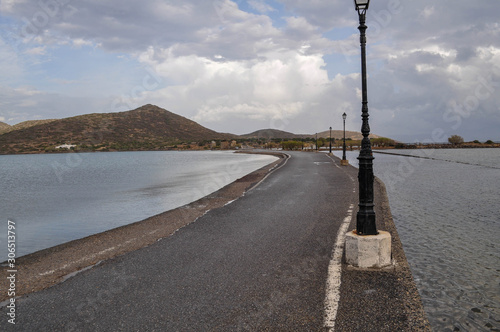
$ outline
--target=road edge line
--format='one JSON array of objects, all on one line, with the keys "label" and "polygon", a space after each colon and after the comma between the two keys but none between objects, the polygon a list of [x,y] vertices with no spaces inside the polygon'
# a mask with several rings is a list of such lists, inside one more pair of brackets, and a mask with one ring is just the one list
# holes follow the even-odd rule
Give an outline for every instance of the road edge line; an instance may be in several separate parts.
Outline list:
[{"label": "road edge line", "polygon": [[347,214],[339,228],[339,229],[333,251],[333,254],[328,267],[328,273],[326,285],[326,292],[324,305],[325,307],[325,314],[324,325],[327,331],[334,331],[336,317],[339,305],[340,297],[341,273],[342,261],[345,239],[348,228],[351,222],[354,208],[354,204],[350,204]]}]

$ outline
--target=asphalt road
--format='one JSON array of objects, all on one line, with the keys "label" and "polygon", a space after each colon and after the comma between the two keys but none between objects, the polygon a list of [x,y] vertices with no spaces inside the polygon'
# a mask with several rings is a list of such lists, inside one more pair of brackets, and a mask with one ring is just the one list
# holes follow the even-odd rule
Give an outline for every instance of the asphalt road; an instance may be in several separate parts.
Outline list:
[{"label": "asphalt road", "polygon": [[[274,172],[259,185],[237,200],[221,208],[213,210],[169,237],[150,246],[107,261],[80,273],[57,286],[17,299],[15,331],[287,331],[323,331],[325,291],[328,268],[340,224],[347,214],[350,206],[357,201],[355,174],[351,168],[338,168],[330,157],[320,153],[291,153],[291,157],[284,166]],[[2,325],[6,322],[6,307],[1,309]]]}]

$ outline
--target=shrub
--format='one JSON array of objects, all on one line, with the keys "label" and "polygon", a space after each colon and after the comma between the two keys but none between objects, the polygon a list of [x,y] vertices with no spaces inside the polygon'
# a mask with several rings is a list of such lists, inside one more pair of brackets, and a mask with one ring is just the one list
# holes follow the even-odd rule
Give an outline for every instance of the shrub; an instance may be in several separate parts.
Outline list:
[{"label": "shrub", "polygon": [[453,135],[448,138],[448,142],[454,145],[456,145],[460,144],[464,142],[464,140],[461,136],[457,135]]}]

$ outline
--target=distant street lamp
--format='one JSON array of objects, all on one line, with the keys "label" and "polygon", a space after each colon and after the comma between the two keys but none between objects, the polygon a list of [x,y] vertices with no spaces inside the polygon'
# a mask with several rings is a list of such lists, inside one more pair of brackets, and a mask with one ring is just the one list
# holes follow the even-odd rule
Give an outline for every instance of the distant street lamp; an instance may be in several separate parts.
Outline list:
[{"label": "distant street lamp", "polygon": [[360,153],[358,158],[359,162],[359,170],[358,174],[359,188],[359,209],[357,216],[356,230],[358,235],[377,235],[376,222],[376,218],[374,210],[374,192],[373,187],[374,183],[373,164],[373,157],[369,135],[370,133],[367,94],[366,54],[366,33],[367,26],[365,25],[366,17],[366,12],[369,6],[370,0],[354,0],[355,4],[355,8],[358,12],[359,20],[360,24],[358,28],[360,32],[362,84],[362,127],[361,129],[363,137]]},{"label": "distant street lamp", "polygon": [[342,116],[343,120],[343,154],[342,158],[341,165],[348,165],[348,163],[346,157],[346,152],[345,135],[345,121],[347,116],[345,112],[344,112]]},{"label": "distant street lamp", "polygon": [[316,151],[318,151],[318,137],[316,132]]},{"label": "distant street lamp", "polygon": [[329,144],[329,153],[332,154],[332,146],[331,137],[331,133],[332,127],[328,128],[330,129],[330,133]]}]

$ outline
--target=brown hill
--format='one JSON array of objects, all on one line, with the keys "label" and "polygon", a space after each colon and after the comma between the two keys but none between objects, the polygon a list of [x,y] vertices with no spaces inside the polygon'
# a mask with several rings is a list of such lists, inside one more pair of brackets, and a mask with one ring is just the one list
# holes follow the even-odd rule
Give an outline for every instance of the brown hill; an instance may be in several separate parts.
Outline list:
[{"label": "brown hill", "polygon": [[75,145],[78,150],[140,150],[163,149],[176,143],[198,141],[235,138],[236,135],[218,133],[202,126],[195,122],[156,106],[148,104],[131,111],[115,113],[95,113],[56,120],[13,131],[0,135],[0,153],[18,153],[52,151],[57,146],[65,143]]}]

